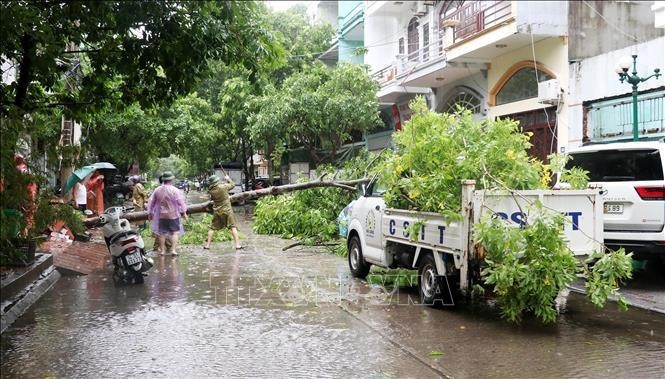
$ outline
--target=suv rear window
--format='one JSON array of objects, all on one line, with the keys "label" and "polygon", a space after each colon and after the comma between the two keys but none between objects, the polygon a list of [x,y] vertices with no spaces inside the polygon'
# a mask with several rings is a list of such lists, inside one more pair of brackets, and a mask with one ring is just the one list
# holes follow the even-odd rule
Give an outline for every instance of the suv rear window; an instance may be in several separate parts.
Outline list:
[{"label": "suv rear window", "polygon": [[589,181],[594,182],[642,181],[664,180],[663,171],[659,150],[655,149],[647,150],[607,150],[594,152],[576,153],[571,153],[573,159],[568,163],[568,167],[577,166],[589,172]]}]

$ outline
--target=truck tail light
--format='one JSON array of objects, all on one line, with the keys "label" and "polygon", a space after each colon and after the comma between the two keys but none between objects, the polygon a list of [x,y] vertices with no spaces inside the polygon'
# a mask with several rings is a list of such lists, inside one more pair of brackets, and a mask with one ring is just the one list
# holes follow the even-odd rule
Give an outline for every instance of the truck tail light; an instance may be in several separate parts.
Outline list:
[{"label": "truck tail light", "polygon": [[131,243],[135,243],[136,241],[136,239],[135,239],[131,238],[133,239],[128,239],[121,242],[121,246],[124,246]]},{"label": "truck tail light", "polygon": [[665,186],[640,186],[638,187],[634,187],[640,197],[644,200],[665,200]]}]

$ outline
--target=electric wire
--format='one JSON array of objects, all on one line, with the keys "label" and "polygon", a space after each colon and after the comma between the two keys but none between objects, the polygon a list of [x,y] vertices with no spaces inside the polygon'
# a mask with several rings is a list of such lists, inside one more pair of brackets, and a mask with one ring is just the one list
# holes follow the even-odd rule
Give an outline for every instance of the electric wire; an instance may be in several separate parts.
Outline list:
[{"label": "electric wire", "polygon": [[[543,109],[545,115],[548,128],[553,137],[550,144],[549,153],[553,152],[555,142],[559,143],[558,142],[558,137],[556,131],[552,128],[547,110],[548,109],[544,108]],[[535,73],[536,85],[539,83],[537,62],[536,59],[535,46],[533,34],[531,25],[529,25],[529,32],[531,40],[531,46]]]}]

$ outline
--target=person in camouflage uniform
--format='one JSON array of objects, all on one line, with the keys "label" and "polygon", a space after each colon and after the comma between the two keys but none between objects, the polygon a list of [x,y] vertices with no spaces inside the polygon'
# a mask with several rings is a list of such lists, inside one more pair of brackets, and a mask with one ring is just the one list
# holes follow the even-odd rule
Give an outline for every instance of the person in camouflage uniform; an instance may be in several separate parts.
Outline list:
[{"label": "person in camouflage uniform", "polygon": [[229,191],[235,187],[235,184],[227,174],[225,177],[225,183],[222,183],[217,175],[211,175],[208,180],[209,186],[208,191],[213,202],[213,218],[211,226],[208,232],[208,238],[204,249],[209,249],[211,244],[214,232],[223,228],[229,228],[234,239],[236,249],[238,250],[243,248],[240,243],[239,239],[234,215],[229,196]]},{"label": "person in camouflage uniform", "polygon": [[133,182],[132,197],[132,201],[136,211],[143,211],[148,201],[149,197],[143,185],[142,185],[140,177],[137,175],[131,177],[131,181]]}]

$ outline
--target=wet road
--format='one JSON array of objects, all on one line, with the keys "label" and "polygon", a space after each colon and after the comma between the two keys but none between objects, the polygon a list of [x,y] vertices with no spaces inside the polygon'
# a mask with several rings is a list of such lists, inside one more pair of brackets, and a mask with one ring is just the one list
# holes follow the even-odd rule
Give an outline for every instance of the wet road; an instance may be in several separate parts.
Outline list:
[{"label": "wet road", "polygon": [[247,224],[242,224],[247,249],[235,254],[230,242],[215,244],[209,252],[197,247],[181,247],[181,257],[156,258],[156,266],[143,286],[115,287],[108,271],[80,277],[64,277],[22,318],[2,336],[2,377],[108,377],[146,375],[150,377],[467,377],[665,377],[665,316],[638,310],[618,312],[612,304],[601,311],[589,306],[578,294],[569,296],[565,313],[556,325],[543,327],[532,319],[519,326],[505,323],[488,306],[467,306],[438,310],[408,304],[417,294],[406,290],[395,291],[350,278],[345,259],[306,248],[281,251],[290,241],[252,234]]}]

